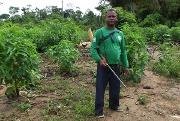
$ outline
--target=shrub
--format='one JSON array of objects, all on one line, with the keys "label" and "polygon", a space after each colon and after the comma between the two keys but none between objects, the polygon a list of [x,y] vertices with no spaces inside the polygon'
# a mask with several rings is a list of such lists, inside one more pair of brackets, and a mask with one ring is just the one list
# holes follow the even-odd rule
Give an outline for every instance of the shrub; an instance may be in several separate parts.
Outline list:
[{"label": "shrub", "polygon": [[35,85],[35,78],[36,80],[39,76],[38,75],[38,66],[39,62],[38,55],[36,51],[35,45],[29,40],[21,38],[22,37],[19,38],[11,36],[11,38],[0,38],[0,84],[5,83],[7,86],[6,94],[8,98],[15,98],[19,96],[19,89],[24,88],[31,87],[29,86]]},{"label": "shrub", "polygon": [[155,39],[157,42],[161,42],[161,43],[165,42],[170,41],[170,37],[171,39],[170,35],[170,31],[168,30],[170,30],[168,26],[164,25],[158,25],[154,27],[155,31]]},{"label": "shrub", "polygon": [[82,38],[83,38],[83,34],[81,34],[85,32],[82,30],[82,28],[72,21],[66,21],[68,22],[64,22],[63,25],[63,31],[64,29],[63,33],[64,31],[63,35],[63,39],[68,40],[75,44],[79,44]]},{"label": "shrub", "polygon": [[152,14],[147,15],[147,16],[142,22],[141,20],[140,26],[147,27],[151,27],[156,25],[162,23],[161,20],[162,22],[162,17],[159,13],[156,13]]},{"label": "shrub", "polygon": [[145,35],[147,42],[154,42],[155,40],[155,30],[154,29],[150,27],[145,27],[147,28],[143,28],[143,34]]},{"label": "shrub", "polygon": [[56,45],[62,40],[67,40],[71,41],[71,42],[76,44],[80,42],[82,37],[81,34],[82,33],[84,32],[79,26],[75,24],[76,23],[70,20],[68,21],[57,20],[59,19],[53,19],[55,20],[51,20],[41,21],[39,25],[31,28],[26,31],[26,36],[27,38],[31,38],[33,41],[37,46],[38,53],[39,52],[44,52],[51,46]]},{"label": "shrub", "polygon": [[79,56],[79,52],[74,46],[74,44],[67,40],[63,40],[57,45],[53,46],[49,49],[47,53],[57,62],[59,66],[61,71],[67,72],[71,72],[73,68],[73,65],[78,58]]},{"label": "shrub", "polygon": [[126,41],[129,64],[131,69],[130,79],[131,79],[135,82],[139,82],[144,70],[148,60],[148,56],[145,37],[143,34],[143,32],[142,28],[141,28],[136,25],[131,26],[127,24],[122,26],[122,29],[125,35]]},{"label": "shrub", "polygon": [[176,46],[169,43],[165,43],[160,46],[161,58],[160,56],[159,61],[154,64],[153,69],[156,72],[163,75],[172,77],[176,78],[180,78],[180,57],[179,48],[180,50],[179,46]]},{"label": "shrub", "polygon": [[2,26],[1,26],[0,30],[0,34],[1,36],[0,37],[3,37],[7,39],[8,37],[10,39],[16,37],[23,37],[24,35],[24,31],[26,30],[18,25],[18,24],[7,23],[5,24]]},{"label": "shrub", "polygon": [[176,21],[178,22],[175,22],[175,26],[178,27],[180,27],[180,21]]},{"label": "shrub", "polygon": [[119,7],[116,8],[116,9],[118,16],[117,14],[118,20],[118,25],[120,26],[126,24],[132,24],[137,23],[136,18],[134,14],[126,11],[127,10],[123,10],[123,8]]},{"label": "shrub", "polygon": [[177,42],[179,42],[180,44],[180,27],[173,27],[170,29],[170,33],[172,41]]}]

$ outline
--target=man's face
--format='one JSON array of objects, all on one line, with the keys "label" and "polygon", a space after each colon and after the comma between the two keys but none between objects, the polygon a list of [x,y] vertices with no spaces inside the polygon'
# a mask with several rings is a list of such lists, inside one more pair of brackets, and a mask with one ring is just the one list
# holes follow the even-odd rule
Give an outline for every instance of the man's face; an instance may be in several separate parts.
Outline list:
[{"label": "man's face", "polygon": [[114,26],[116,24],[117,20],[117,15],[115,11],[108,11],[106,15],[106,22],[108,26]]}]

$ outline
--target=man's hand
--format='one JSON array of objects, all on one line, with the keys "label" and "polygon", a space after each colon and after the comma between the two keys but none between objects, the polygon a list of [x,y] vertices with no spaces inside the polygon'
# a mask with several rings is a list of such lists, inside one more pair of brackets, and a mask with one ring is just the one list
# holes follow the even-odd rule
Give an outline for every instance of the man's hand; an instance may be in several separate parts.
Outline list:
[{"label": "man's hand", "polygon": [[107,66],[107,63],[105,58],[103,56],[102,59],[100,61],[100,65],[103,66]]},{"label": "man's hand", "polygon": [[125,67],[123,74],[126,76],[130,75],[129,74],[129,70],[126,68]]}]

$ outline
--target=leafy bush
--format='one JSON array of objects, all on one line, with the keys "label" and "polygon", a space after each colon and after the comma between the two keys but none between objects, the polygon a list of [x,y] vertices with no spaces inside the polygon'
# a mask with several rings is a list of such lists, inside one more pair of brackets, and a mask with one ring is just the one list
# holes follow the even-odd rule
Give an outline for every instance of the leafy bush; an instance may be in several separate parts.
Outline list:
[{"label": "leafy bush", "polygon": [[82,33],[84,33],[83,29],[82,31],[82,28],[72,21],[66,21],[68,22],[64,22],[63,25],[63,31],[64,29],[63,33],[64,31],[63,35],[63,39],[69,40],[70,41],[75,44],[79,44],[79,43],[81,40],[83,36]]},{"label": "leafy bush", "polygon": [[124,24],[132,24],[137,23],[135,15],[132,13],[128,12],[122,8],[121,7],[117,7],[116,9],[118,16],[117,14],[118,20],[118,25],[120,26]]},{"label": "leafy bush", "polygon": [[162,17],[159,13],[156,13],[152,14],[147,15],[147,16],[142,22],[141,20],[140,26],[147,27],[151,27],[156,25],[162,23],[161,20],[162,22]]},{"label": "leafy bush", "polygon": [[74,46],[74,44],[67,40],[63,40],[57,45],[53,46],[49,49],[47,53],[57,62],[59,66],[61,71],[67,72],[71,72],[73,68],[73,65],[78,58],[79,56],[79,52]]},{"label": "leafy bush", "polygon": [[177,42],[179,42],[180,44],[180,27],[172,27],[170,30],[171,37],[172,41]]},{"label": "leafy bush", "polygon": [[7,38],[11,39],[13,37],[24,37],[24,33],[25,29],[21,27],[17,24],[9,23],[5,23],[4,25],[3,23],[3,27],[2,25],[0,29],[0,34],[1,36],[0,37],[3,37],[7,39]]},{"label": "leafy bush", "polygon": [[85,32],[79,27],[81,26],[76,25],[74,21],[70,20],[66,20],[66,22],[64,19],[60,20],[56,19],[52,19],[54,20],[50,20],[40,21],[40,23],[38,25],[34,26],[30,23],[25,25],[24,28],[27,28],[24,33],[26,33],[23,35],[27,38],[31,38],[33,41],[37,46],[38,53],[39,52],[44,52],[51,46],[56,45],[62,40],[68,40],[75,44],[79,44],[79,41],[80,43],[82,37],[81,33]]},{"label": "leafy bush", "polygon": [[175,22],[175,26],[178,27],[180,27],[180,21],[176,21],[178,22]]},{"label": "leafy bush", "polygon": [[8,87],[6,93],[7,97],[12,98],[18,97],[19,95],[19,89],[23,88],[24,87],[28,87],[34,85],[35,85],[35,79],[39,78],[38,77],[38,67],[39,61],[35,46],[30,40],[24,39],[20,37],[19,38],[15,37],[12,34],[11,38],[5,38],[5,36],[1,36],[0,41],[0,84],[5,83],[7,86]]},{"label": "leafy bush", "polygon": [[161,42],[161,43],[169,41],[171,37],[170,36],[170,31],[168,30],[170,30],[168,26],[164,25],[158,25],[154,27],[155,31],[155,39],[157,42]]},{"label": "leafy bush", "polygon": [[162,74],[163,75],[172,77],[177,78],[179,79],[180,77],[180,57],[179,48],[180,50],[179,46],[176,46],[169,43],[165,43],[160,46],[161,58],[160,56],[159,61],[154,64],[153,69],[155,71],[158,73]]},{"label": "leafy bush", "polygon": [[150,27],[145,27],[147,28],[143,28],[143,34],[145,35],[147,42],[151,42],[155,41],[155,30],[154,29]]},{"label": "leafy bush", "polygon": [[136,25],[131,26],[127,24],[122,26],[122,30],[125,34],[127,49],[129,63],[131,70],[130,79],[131,79],[135,82],[139,82],[145,68],[145,66],[148,60],[148,56],[145,37],[143,34],[143,29],[139,27]]}]

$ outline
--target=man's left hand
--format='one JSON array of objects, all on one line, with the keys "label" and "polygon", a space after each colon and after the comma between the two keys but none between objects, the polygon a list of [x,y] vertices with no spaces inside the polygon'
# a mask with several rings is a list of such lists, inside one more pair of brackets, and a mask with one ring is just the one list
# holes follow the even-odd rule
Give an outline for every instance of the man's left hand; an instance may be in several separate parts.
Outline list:
[{"label": "man's left hand", "polygon": [[124,75],[127,76],[129,75],[129,71],[126,67],[126,69],[124,69]]}]

